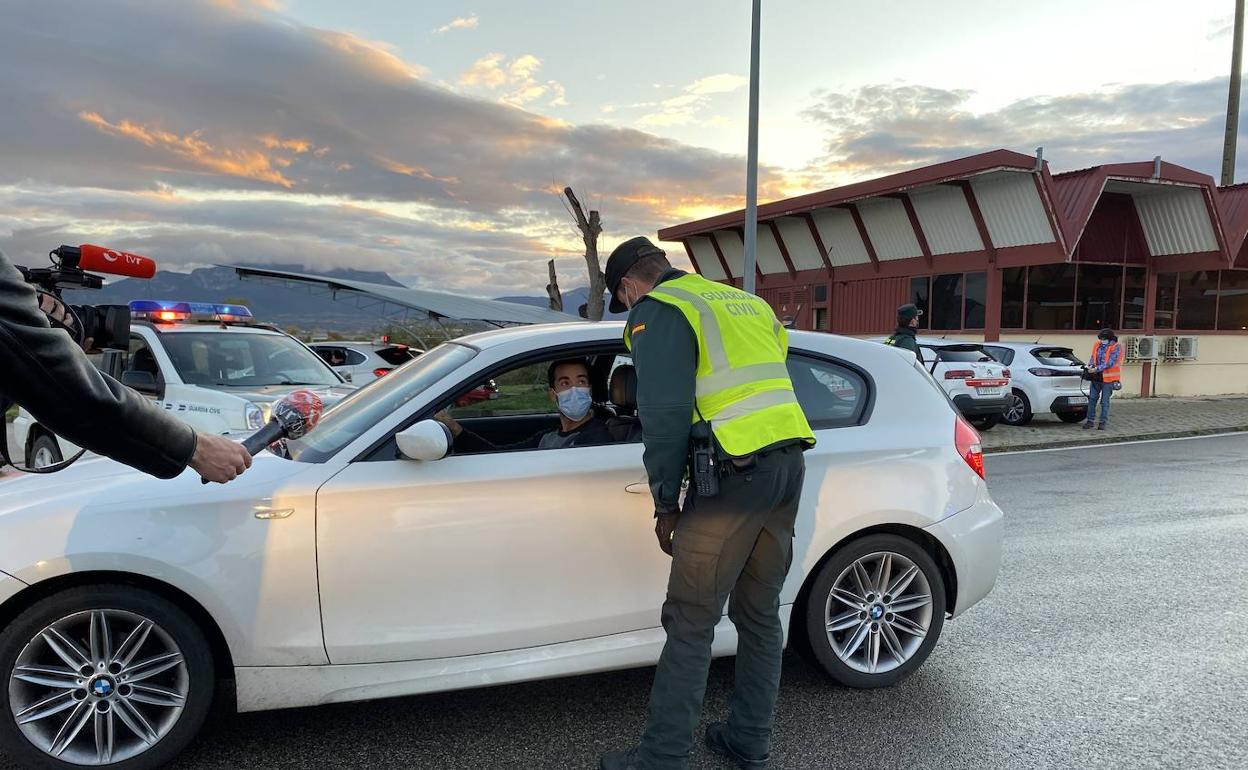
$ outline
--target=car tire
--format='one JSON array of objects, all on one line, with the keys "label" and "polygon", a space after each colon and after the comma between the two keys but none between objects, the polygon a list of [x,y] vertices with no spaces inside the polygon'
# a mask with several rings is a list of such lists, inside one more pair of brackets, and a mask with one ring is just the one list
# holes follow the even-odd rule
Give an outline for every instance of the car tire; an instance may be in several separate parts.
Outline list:
[{"label": "car tire", "polygon": [[1013,389],[1010,395],[1011,403],[1001,418],[1004,423],[1017,427],[1026,425],[1031,422],[1034,416],[1030,402],[1025,393],[1018,389]]},{"label": "car tire", "polygon": [[[209,711],[214,694],[215,674],[212,652],[202,631],[184,611],[156,594],[129,586],[103,585],[70,588],[43,598],[24,611],[0,633],[0,752],[24,768],[68,770],[86,765],[124,770],[148,770],[165,766],[197,735]],[[62,746],[64,739],[82,720],[78,731]],[[69,666],[70,660],[81,663],[78,671]],[[60,710],[36,716],[58,705]]]},{"label": "car tire", "polygon": [[[912,540],[893,534],[869,535],[843,545],[824,563],[811,586],[804,604],[805,637],[799,647],[813,658],[835,682],[860,690],[891,686],[913,673],[925,660],[942,632],[946,605],[943,575],[931,555]],[[887,592],[883,597],[876,594],[880,566],[886,556],[889,560],[884,582],[895,588],[914,570],[898,598]],[[864,602],[849,602],[846,590]],[[918,605],[911,609],[896,609],[909,604]],[[870,659],[873,652],[877,658],[874,666]]]},{"label": "car tire", "polygon": [[1086,419],[1086,411],[1081,412],[1062,412],[1056,413],[1058,418],[1065,423],[1077,423]]},{"label": "car tire", "polygon": [[[64,461],[57,439],[51,435],[41,432],[31,444],[27,465],[32,468],[39,468]],[[38,460],[42,456],[46,461]]]},{"label": "car tire", "polygon": [[967,418],[971,425],[981,432],[989,430],[996,425],[1001,418],[997,415],[981,415]]}]

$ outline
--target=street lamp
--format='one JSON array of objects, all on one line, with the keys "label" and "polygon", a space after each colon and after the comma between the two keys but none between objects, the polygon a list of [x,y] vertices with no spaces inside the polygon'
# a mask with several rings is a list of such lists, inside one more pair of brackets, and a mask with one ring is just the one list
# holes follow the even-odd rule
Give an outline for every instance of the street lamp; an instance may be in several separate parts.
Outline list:
[{"label": "street lamp", "polygon": [[757,188],[759,97],[759,49],[761,0],[752,0],[751,54],[749,96],[746,201],[744,232],[744,256],[743,289],[751,294],[755,292],[757,223]]}]

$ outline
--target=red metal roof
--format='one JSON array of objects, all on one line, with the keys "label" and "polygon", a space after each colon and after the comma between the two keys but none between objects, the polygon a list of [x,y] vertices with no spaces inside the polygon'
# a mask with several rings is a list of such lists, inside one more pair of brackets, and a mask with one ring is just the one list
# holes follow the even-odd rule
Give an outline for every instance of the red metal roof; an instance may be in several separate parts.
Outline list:
[{"label": "red metal roof", "polygon": [[1243,255],[1243,247],[1248,235],[1248,182],[1226,187],[1219,188],[1219,204],[1228,248],[1232,257],[1236,257],[1238,266],[1248,267],[1248,258]]},{"label": "red metal roof", "polygon": [[[874,179],[782,200],[758,206],[758,218],[760,222],[784,216],[803,213],[860,199],[900,192],[913,188],[961,179],[996,169],[1005,168],[1031,170],[1037,165],[1034,157],[1008,150],[1001,149],[976,155],[931,165]],[[658,231],[659,240],[677,241],[690,236],[743,226],[745,213],[743,209],[704,219],[677,225]]]}]

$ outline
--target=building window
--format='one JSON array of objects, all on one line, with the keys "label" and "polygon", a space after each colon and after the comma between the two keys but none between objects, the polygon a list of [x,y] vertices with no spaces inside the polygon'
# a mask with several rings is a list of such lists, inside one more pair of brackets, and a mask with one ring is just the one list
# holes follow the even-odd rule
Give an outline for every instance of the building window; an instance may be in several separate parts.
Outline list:
[{"label": "building window", "polygon": [[945,274],[932,276],[930,326],[931,330],[957,330],[962,328],[963,300],[963,274]]},{"label": "building window", "polygon": [[1248,271],[1221,270],[1219,292],[1219,305],[1217,315],[1217,326],[1219,330],[1237,331],[1248,330]]},{"label": "building window", "polygon": [[930,325],[930,310],[929,306],[930,276],[911,278],[908,302],[916,305],[923,313],[919,318],[919,329],[928,329]]},{"label": "building window", "polygon": [[1009,268],[1002,270],[1002,287],[1001,328],[1006,329],[1022,329],[1024,325],[1024,306],[1026,295],[1026,268]]},{"label": "building window", "polygon": [[817,303],[826,303],[828,296],[828,286],[825,284],[818,284],[813,287],[813,301]]},{"label": "building window", "polygon": [[1137,330],[1144,328],[1144,319],[1147,276],[1147,270],[1143,268],[1125,267],[1124,285],[1123,316],[1120,329]]},{"label": "building window", "polygon": [[1046,330],[1069,330],[1074,328],[1076,264],[1063,264],[1031,266],[1028,272],[1026,328]]},{"label": "building window", "polygon": [[1098,330],[1105,327],[1118,328],[1120,324],[1123,268],[1119,265],[1078,264],[1077,269],[1077,299],[1076,328],[1086,330]]},{"label": "building window", "polygon": [[1218,293],[1218,271],[1197,271],[1186,273],[1180,273],[1178,277],[1176,323],[1176,328],[1186,330],[1211,330],[1215,328]]},{"label": "building window", "polygon": [[964,282],[965,288],[965,304],[963,329],[981,329],[985,328],[986,306],[987,276],[986,272],[966,273]]},{"label": "building window", "polygon": [[1175,300],[1178,275],[1174,273],[1159,274],[1157,278],[1158,282],[1154,315],[1154,329],[1175,329]]}]

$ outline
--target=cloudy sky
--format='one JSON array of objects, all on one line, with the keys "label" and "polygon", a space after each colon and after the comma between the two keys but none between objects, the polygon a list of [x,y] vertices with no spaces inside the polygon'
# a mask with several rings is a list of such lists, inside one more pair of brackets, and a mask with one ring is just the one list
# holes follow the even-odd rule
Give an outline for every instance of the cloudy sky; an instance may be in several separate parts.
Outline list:
[{"label": "cloudy sky", "polygon": [[[558,258],[565,289],[584,283],[577,234],[555,191],[568,183],[603,214],[603,252],[629,236],[739,206],[743,200],[749,0],[591,0],[571,5],[539,0],[420,1],[406,0],[93,0],[4,0],[0,28],[0,246],[14,259],[37,262],[58,243],[98,242],[151,255],[171,270],[240,262],[385,270],[408,284],[486,296],[542,290],[546,259]],[[1218,175],[1234,3],[1229,0],[1056,0],[1027,4],[983,0],[911,1],[763,0],[760,197],[769,200],[1002,146],[1029,153],[1042,144],[1055,171],[1155,156]],[[1248,148],[1240,155],[1239,178],[1248,178]]]}]

